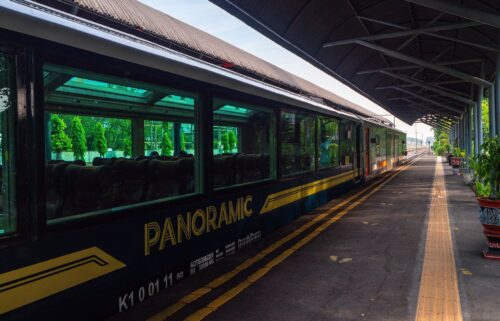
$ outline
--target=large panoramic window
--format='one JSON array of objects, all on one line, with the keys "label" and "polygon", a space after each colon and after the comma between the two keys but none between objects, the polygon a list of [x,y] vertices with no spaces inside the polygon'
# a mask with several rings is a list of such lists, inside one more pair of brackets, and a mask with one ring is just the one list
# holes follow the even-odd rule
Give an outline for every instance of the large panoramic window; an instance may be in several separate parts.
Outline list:
[{"label": "large panoramic window", "polygon": [[318,168],[328,168],[335,167],[339,166],[340,162],[339,143],[339,124],[338,120],[332,118],[320,116],[318,119]]},{"label": "large panoramic window", "polygon": [[281,115],[281,169],[283,176],[314,170],[315,148],[315,119],[312,115],[303,113],[284,111]]},{"label": "large panoramic window", "polygon": [[15,68],[14,57],[0,52],[0,149],[1,147],[0,167],[0,235],[15,231],[16,229],[16,216],[14,180],[15,173],[14,162],[14,152],[13,121],[16,102],[15,95],[16,95]]},{"label": "large panoramic window", "polygon": [[272,177],[272,159],[275,143],[274,115],[271,109],[232,102],[221,99],[214,99],[213,149],[214,186],[218,188],[268,179]]},{"label": "large panoramic window", "polygon": [[343,120],[340,123],[340,164],[342,167],[351,168],[353,164],[353,160],[355,144],[355,132],[353,124],[351,121]]},{"label": "large panoramic window", "polygon": [[199,191],[199,173],[195,170],[197,141],[195,129],[196,95],[152,84],[62,66],[46,64],[44,70],[46,125],[46,180],[47,216],[49,220],[58,218],[186,195]]}]

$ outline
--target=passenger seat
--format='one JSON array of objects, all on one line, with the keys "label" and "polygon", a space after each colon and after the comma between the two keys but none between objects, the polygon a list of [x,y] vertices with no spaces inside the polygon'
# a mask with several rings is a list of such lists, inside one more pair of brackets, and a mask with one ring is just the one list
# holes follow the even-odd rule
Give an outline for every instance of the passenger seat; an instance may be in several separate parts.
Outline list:
[{"label": "passenger seat", "polygon": [[179,161],[163,161],[156,159],[151,159],[149,162],[147,177],[148,175],[148,180],[146,198],[148,200],[152,200],[179,195],[181,192],[181,183],[176,179],[179,174]]},{"label": "passenger seat", "polygon": [[145,197],[147,182],[147,167],[149,160],[146,159],[138,161],[120,158],[115,160],[112,167],[113,181],[113,207],[131,204],[141,202]]},{"label": "passenger seat", "polygon": [[111,208],[112,204],[112,170],[110,166],[92,166],[86,167],[70,164],[65,171],[66,180],[65,189],[66,187],[62,215],[67,216],[94,211]]}]

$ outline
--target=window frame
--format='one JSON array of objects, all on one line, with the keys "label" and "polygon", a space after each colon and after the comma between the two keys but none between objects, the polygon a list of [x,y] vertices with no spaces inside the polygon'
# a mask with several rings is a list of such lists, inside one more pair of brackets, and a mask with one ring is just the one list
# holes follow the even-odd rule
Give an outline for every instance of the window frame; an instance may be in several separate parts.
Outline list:
[{"label": "window frame", "polygon": [[[213,173],[213,162],[214,158],[213,147],[213,131],[215,126],[226,126],[226,121],[216,124],[214,118],[215,111],[214,109],[215,101],[222,101],[241,106],[245,108],[252,108],[256,110],[262,109],[263,110],[271,115],[270,130],[271,130],[269,158],[269,177],[264,179],[248,182],[230,185],[216,188],[213,182],[213,174],[208,174],[205,176],[209,176],[212,183],[211,190],[214,193],[223,193],[227,191],[236,191],[240,189],[269,183],[278,181],[277,162],[278,144],[279,146],[278,133],[277,113],[279,115],[279,108],[249,97],[246,98],[236,97],[231,94],[217,92],[215,91],[209,108],[212,119],[209,129],[211,137],[210,143],[211,147],[209,156],[207,161],[211,164],[211,169],[208,173]],[[241,144],[241,137],[238,137],[238,144]]]},{"label": "window frame", "polygon": [[[305,174],[318,172],[317,159],[318,150],[317,145],[317,128],[318,116],[323,114],[314,111],[308,110],[304,110],[297,108],[290,107],[286,106],[281,108],[279,112],[280,117],[280,121],[278,124],[279,142],[280,148],[277,157],[280,161],[279,168],[280,175],[280,179],[283,181],[288,180],[302,176]],[[313,119],[313,146],[314,152],[312,164],[313,169],[310,169],[294,172],[290,174],[284,174],[282,169],[281,156],[282,156],[283,136],[282,127],[283,113],[290,113],[307,115]]]},{"label": "window frame", "polygon": [[[19,236],[24,227],[22,224],[19,209],[20,201],[18,195],[17,172],[17,154],[22,151],[22,146],[18,146],[19,136],[17,121],[20,114],[23,114],[18,104],[27,98],[22,96],[23,86],[22,77],[20,74],[21,68],[24,64],[20,61],[24,58],[24,54],[13,47],[8,47],[0,46],[0,53],[9,56],[9,60],[12,59],[13,63],[13,75],[10,80],[11,81],[9,89],[16,91],[11,96],[13,99],[7,118],[9,134],[9,142],[14,145],[9,147],[9,173],[7,177],[2,175],[2,180],[8,180],[10,193],[2,196],[4,203],[10,202],[13,210],[7,213],[8,220],[14,221],[12,230],[4,230],[0,235],[0,241],[7,240],[11,240]],[[4,163],[1,167],[5,167]],[[4,199],[6,195],[8,199]]]},{"label": "window frame", "polygon": [[37,177],[37,172],[45,168],[40,166],[40,154],[44,153],[36,146],[43,146],[43,140],[38,136],[32,136],[36,131],[36,118],[39,114],[34,111],[39,103],[39,98],[37,94],[40,79],[35,67],[39,65],[39,61],[32,49],[6,35],[0,44],[0,51],[14,56],[15,66],[15,78],[16,100],[13,107],[12,132],[14,144],[14,162],[13,166],[15,174],[14,181],[14,192],[16,196],[14,203],[16,210],[16,230],[0,235],[0,249],[11,246],[23,244],[37,238],[44,226],[39,218],[45,214],[40,212],[39,208],[46,205],[41,201],[43,183]]},{"label": "window frame", "polygon": [[[83,107],[74,107],[58,108],[51,106],[46,109],[44,98],[43,67],[47,64],[63,66],[77,70],[81,70],[87,73],[129,79],[132,83],[142,82],[167,89],[188,93],[195,98],[194,118],[175,118],[182,123],[194,123],[196,129],[195,134],[195,191],[191,193],[137,203],[100,210],[92,211],[55,219],[48,221],[45,208],[46,200],[45,186],[41,188],[41,210],[39,208],[40,232],[49,234],[73,226],[77,227],[102,221],[107,221],[116,217],[127,217],[136,213],[143,213],[144,209],[155,208],[159,206],[173,206],[190,198],[195,199],[205,196],[207,192],[204,180],[204,174],[205,152],[201,145],[203,138],[201,134],[202,124],[206,121],[202,109],[205,104],[204,99],[206,99],[205,91],[190,83],[189,79],[180,84],[175,81],[166,81],[168,73],[147,67],[139,64],[123,63],[118,70],[104,62],[109,59],[114,65],[118,63],[116,59],[101,57],[102,62],[89,64],[87,60],[77,61],[67,55],[62,55],[49,52],[40,55],[37,69],[39,82],[37,90],[41,108],[36,111],[44,117],[47,112],[84,115],[108,118],[123,118],[132,120],[132,139],[134,139],[134,116],[141,120],[143,129],[144,120],[172,121],[174,118],[157,113],[147,113],[120,111],[119,109],[103,108],[103,113],[97,113],[98,109],[94,110]],[[45,121],[43,126],[39,126],[38,134],[43,137],[43,144],[38,149],[42,150],[43,158],[37,164],[43,168],[41,181],[45,182],[45,152],[46,148],[45,133]],[[95,56],[91,53],[88,57]],[[180,77],[175,75],[171,78]],[[71,50],[80,50],[71,48]]]},{"label": "window frame", "polygon": [[[341,168],[340,142],[340,125],[341,119],[334,117],[319,114],[316,118],[316,127],[317,131],[316,135],[316,167],[317,171],[328,171],[335,170]],[[338,143],[337,151],[338,155],[337,160],[338,164],[333,166],[320,167],[319,163],[319,159],[320,131],[320,124],[322,118],[328,120],[337,122],[337,133],[338,139],[337,143]]]}]

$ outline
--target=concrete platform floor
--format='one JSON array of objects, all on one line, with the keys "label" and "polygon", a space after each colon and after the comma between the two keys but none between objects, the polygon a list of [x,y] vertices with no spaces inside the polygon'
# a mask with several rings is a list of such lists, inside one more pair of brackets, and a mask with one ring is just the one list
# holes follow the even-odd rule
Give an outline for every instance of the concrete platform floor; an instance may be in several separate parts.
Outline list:
[{"label": "concrete platform floor", "polygon": [[[232,271],[240,264],[253,257],[282,238],[366,187],[362,187],[300,218],[263,239],[253,246],[229,257],[126,312],[112,317],[109,321],[153,320],[276,320],[415,320],[419,296],[435,170],[437,165],[435,156],[424,156],[372,194],[363,201],[358,199],[359,205],[347,212],[344,207],[338,210],[345,214],[318,232],[313,231],[326,221],[320,221],[300,235],[241,272],[232,275],[224,284],[207,291],[206,285],[218,277]],[[478,210],[474,195],[464,184],[462,176],[453,175],[448,165],[443,165],[455,266],[463,320],[500,320],[500,261],[485,260],[480,255],[485,242],[478,216]],[[374,190],[386,177],[370,183]],[[445,314],[434,320],[455,320]],[[308,242],[299,242],[311,232]],[[167,318],[168,312],[178,310]],[[447,289],[435,287],[437,292]]]}]

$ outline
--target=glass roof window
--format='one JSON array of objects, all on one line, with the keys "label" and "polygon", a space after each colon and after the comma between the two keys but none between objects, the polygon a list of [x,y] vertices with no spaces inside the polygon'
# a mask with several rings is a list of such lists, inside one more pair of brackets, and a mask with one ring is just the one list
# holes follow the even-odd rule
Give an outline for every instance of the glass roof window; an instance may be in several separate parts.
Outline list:
[{"label": "glass roof window", "polygon": [[136,111],[143,110],[152,113],[163,112],[163,108],[172,108],[181,111],[194,111],[196,97],[181,91],[153,84],[107,75],[81,70],[75,68],[49,64],[45,64],[43,72],[46,102],[61,105],[111,108],[137,108]]},{"label": "glass roof window", "polygon": [[253,112],[253,111],[247,108],[230,105],[223,105],[223,106],[215,111],[216,114],[229,115],[235,116],[246,117],[250,116]]},{"label": "glass roof window", "polygon": [[73,77],[55,90],[61,92],[79,95],[90,96],[110,99],[123,100],[141,103],[147,103],[147,97],[151,92],[146,90],[127,86],[123,86],[105,82],[76,77]]},{"label": "glass roof window", "polygon": [[159,101],[155,103],[156,106],[173,107],[182,108],[193,109],[194,107],[195,101],[193,98],[180,96],[176,95],[167,95]]}]

